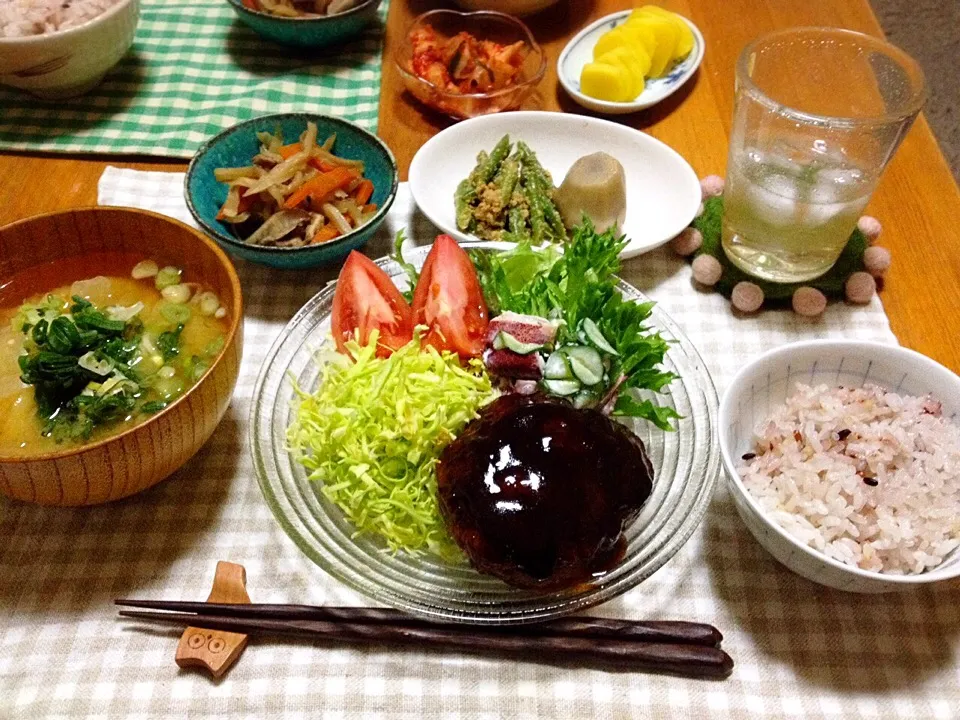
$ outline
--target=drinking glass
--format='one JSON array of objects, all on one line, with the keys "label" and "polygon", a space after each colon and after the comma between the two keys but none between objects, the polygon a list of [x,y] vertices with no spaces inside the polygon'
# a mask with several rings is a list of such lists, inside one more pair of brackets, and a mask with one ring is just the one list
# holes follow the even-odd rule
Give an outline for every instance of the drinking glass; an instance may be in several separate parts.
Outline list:
[{"label": "drinking glass", "polygon": [[736,99],[727,168],[721,241],[727,257],[746,273],[775,282],[798,282],[815,278],[830,269],[842,251],[883,170],[923,105],[925,93],[923,74],[917,63],[900,49],[880,39],[848,30],[810,27],[777,31],[754,40],[741,52],[736,69]]}]

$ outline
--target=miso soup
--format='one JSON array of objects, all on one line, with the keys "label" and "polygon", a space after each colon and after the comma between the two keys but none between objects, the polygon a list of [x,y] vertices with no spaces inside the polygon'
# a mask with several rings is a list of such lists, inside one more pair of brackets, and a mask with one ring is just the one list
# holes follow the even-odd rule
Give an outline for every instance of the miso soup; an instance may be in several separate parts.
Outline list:
[{"label": "miso soup", "polygon": [[229,328],[227,312],[216,295],[204,286],[203,277],[187,277],[179,268],[161,265],[150,259],[125,253],[104,253],[49,264],[21,272],[0,286],[0,430],[0,457],[28,456],[66,449],[130,429],[163,409],[201,379],[223,347]]}]

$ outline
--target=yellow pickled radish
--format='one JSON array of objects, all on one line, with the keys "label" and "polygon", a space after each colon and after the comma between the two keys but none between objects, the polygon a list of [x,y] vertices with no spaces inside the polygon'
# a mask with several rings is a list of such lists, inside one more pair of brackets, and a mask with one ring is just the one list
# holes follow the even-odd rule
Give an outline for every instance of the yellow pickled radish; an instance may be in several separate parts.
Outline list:
[{"label": "yellow pickled radish", "polygon": [[601,100],[612,102],[625,102],[631,100],[631,78],[626,69],[619,66],[596,62],[586,63],[581,73],[580,83],[582,92],[591,97]]},{"label": "yellow pickled radish", "polygon": [[593,57],[595,61],[601,56],[606,54],[615,48],[632,44],[632,38],[625,31],[625,26],[621,25],[603,34],[598,40],[593,51]]},{"label": "yellow pickled radish", "polygon": [[679,32],[677,46],[674,52],[674,60],[680,60],[688,56],[691,52],[695,44],[694,35],[688,24],[681,17],[676,17],[676,22]]},{"label": "yellow pickled radish", "polygon": [[[638,32],[636,28],[629,28],[623,25],[624,29],[624,37],[630,41],[629,44],[616,47],[623,47],[636,57],[640,65],[644,77],[646,77],[650,70],[652,53],[647,48],[647,43]],[[595,52],[594,57],[597,61],[603,55],[607,54],[617,48],[615,47],[604,53],[599,54]],[[642,30],[651,38],[653,37],[652,33]]]},{"label": "yellow pickled radish", "polygon": [[647,5],[633,11],[629,17],[628,22],[632,19],[641,17],[645,14],[659,16],[667,19],[673,23],[679,32],[677,43],[672,59],[677,60],[684,58],[691,52],[695,43],[693,32],[685,20],[677,14],[655,5]]},{"label": "yellow pickled radish", "polygon": [[645,70],[633,48],[620,46],[599,57],[596,62],[622,67],[627,71],[631,79],[630,100],[635,99],[643,90],[645,83]]},{"label": "yellow pickled radish", "polygon": [[636,43],[643,47],[648,56],[652,56],[656,47],[656,37],[652,30],[642,23],[633,22],[628,18],[627,22],[620,26]]},{"label": "yellow pickled radish", "polygon": [[651,58],[650,76],[655,78],[662,76],[667,68],[671,65],[677,43],[679,32],[672,22],[664,18],[649,14],[635,22],[642,23],[654,32],[656,39],[656,46]]},{"label": "yellow pickled radish", "polygon": [[635,45],[630,48],[630,50],[637,60],[640,65],[644,78],[646,78],[649,74],[652,62],[650,53],[641,45]]}]

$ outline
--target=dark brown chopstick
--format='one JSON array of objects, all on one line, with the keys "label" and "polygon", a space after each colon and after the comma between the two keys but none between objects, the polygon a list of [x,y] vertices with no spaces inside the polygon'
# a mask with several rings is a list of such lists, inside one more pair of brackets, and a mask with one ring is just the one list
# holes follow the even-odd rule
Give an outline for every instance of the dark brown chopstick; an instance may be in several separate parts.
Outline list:
[{"label": "dark brown chopstick", "polygon": [[391,625],[412,628],[436,628],[462,632],[480,629],[485,632],[544,637],[579,637],[599,639],[609,638],[632,641],[698,645],[708,647],[718,647],[722,639],[721,633],[710,624],[678,621],[636,621],[590,617],[571,617],[524,625],[484,626],[467,626],[463,624],[422,619],[394,609],[271,604],[235,604],[186,601],[162,601],[127,599],[117,599],[115,605],[157,610],[177,611],[236,618],[341,622],[369,625]]},{"label": "dark brown chopstick", "polygon": [[600,641],[595,638],[570,636],[547,636],[535,637],[479,629],[455,630],[445,627],[419,627],[378,624],[287,619],[248,618],[188,613],[120,610],[120,615],[125,617],[175,623],[250,634],[263,633],[362,643],[425,647],[473,653],[477,652],[513,655],[543,660],[601,663],[613,669],[660,672],[700,678],[725,678],[732,672],[733,660],[723,651],[714,647],[674,643],[643,642],[607,638]]}]

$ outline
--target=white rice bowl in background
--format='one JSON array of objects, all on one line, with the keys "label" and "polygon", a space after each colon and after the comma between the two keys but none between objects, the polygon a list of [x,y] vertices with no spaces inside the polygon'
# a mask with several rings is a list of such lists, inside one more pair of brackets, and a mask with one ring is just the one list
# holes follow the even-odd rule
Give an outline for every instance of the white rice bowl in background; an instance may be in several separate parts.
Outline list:
[{"label": "white rice bowl in background", "polygon": [[730,496],[747,529],[774,558],[795,573],[827,587],[864,594],[898,591],[960,578],[960,377],[949,369],[912,350],[891,344],[852,340],[808,340],[782,346],[746,361],[723,393],[718,420],[720,450]]},{"label": "white rice bowl in background", "polygon": [[20,37],[43,34],[68,29],[82,24],[98,16],[121,0],[0,0],[0,37]]},{"label": "white rice bowl in background", "polygon": [[80,95],[94,88],[129,50],[133,42],[138,21],[140,0],[0,0],[0,84],[25,90],[43,98],[64,98]]}]

